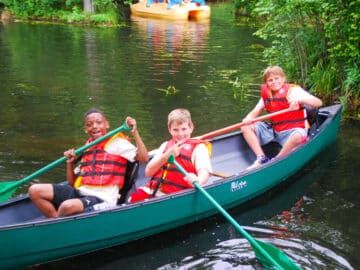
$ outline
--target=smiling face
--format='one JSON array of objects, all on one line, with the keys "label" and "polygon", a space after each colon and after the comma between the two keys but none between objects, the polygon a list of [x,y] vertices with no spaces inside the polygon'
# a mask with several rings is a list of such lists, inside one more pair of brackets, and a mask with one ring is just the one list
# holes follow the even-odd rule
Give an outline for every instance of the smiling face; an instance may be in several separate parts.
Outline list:
[{"label": "smiling face", "polygon": [[283,86],[285,82],[286,78],[287,77],[277,74],[270,74],[266,79],[266,83],[268,86],[272,91],[276,91],[280,90]]},{"label": "smiling face", "polygon": [[176,142],[188,139],[191,137],[191,134],[193,130],[193,126],[187,122],[172,122],[168,129],[172,137]]},{"label": "smiling face", "polygon": [[96,112],[89,114],[85,117],[84,122],[84,129],[87,134],[94,140],[101,137],[107,133],[107,129],[109,128],[109,124],[105,117],[100,113]]}]

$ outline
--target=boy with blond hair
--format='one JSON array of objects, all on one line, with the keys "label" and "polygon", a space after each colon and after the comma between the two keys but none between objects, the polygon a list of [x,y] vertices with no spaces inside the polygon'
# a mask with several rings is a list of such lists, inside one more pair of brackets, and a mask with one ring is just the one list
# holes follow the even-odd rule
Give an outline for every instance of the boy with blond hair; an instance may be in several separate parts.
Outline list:
[{"label": "boy with blond hair", "polygon": [[259,122],[252,125],[244,125],[242,128],[243,136],[256,156],[256,161],[247,169],[255,168],[265,163],[270,159],[265,155],[261,146],[273,141],[278,142],[282,147],[276,157],[282,157],[286,155],[306,140],[309,126],[307,119],[306,111],[303,104],[314,108],[322,106],[322,101],[318,98],[312,95],[303,89],[298,85],[285,83],[286,77],[284,72],[280,66],[268,66],[263,74],[265,84],[261,85],[261,98],[253,109],[243,120],[244,123],[251,123],[251,121],[262,113],[264,109],[269,113],[276,112],[288,108],[292,111],[270,118],[270,126],[263,122]]},{"label": "boy with blond hair", "polygon": [[[188,110],[180,108],[171,111],[168,117],[168,130],[172,138],[168,141],[162,143],[154,157],[149,162],[145,170],[145,175],[151,178],[145,187],[138,188],[129,198],[129,202],[136,202],[155,197],[180,191],[186,189],[193,188],[192,182],[197,181],[202,185],[206,183],[211,173],[211,169],[209,143],[196,139],[191,139],[191,135],[194,129],[194,125],[191,119],[191,115]],[[177,170],[173,164],[168,163],[168,159],[170,155],[174,155],[176,161],[189,173],[187,177],[184,177],[181,172]]]}]

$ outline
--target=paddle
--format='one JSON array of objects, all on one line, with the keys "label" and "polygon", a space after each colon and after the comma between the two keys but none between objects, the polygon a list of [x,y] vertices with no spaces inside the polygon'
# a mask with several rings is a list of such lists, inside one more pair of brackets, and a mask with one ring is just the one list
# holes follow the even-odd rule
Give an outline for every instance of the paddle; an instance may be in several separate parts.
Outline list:
[{"label": "paddle", "polygon": [[[0,203],[10,198],[15,192],[19,186],[31,180],[41,174],[66,161],[66,157],[62,157],[55,161],[42,168],[28,176],[22,179],[17,181],[5,182],[0,182]],[[131,127],[128,127],[125,122],[123,125],[109,132],[103,136],[86,145],[83,146],[75,150],[75,154],[77,155],[81,153],[88,148],[99,143],[104,140],[122,131],[127,130],[131,130]]]},{"label": "paddle", "polygon": [[[193,182],[193,184],[196,188],[199,191],[212,203],[231,224],[248,240],[255,252],[256,256],[266,269],[274,269],[274,268],[282,270],[297,270],[302,269],[294,263],[286,254],[274,246],[268,243],[263,242],[254,238],[244,230],[226,210],[206,191],[202,188],[198,182]],[[172,154],[168,159],[168,162],[174,164],[178,168],[180,172],[186,176],[188,173],[184,170],[180,164],[179,165]]]},{"label": "paddle", "polygon": [[290,108],[289,108],[282,110],[272,113],[267,114],[253,119],[248,123],[241,122],[224,128],[213,131],[197,137],[194,138],[198,139],[206,139],[214,137],[240,128],[245,125],[252,124],[259,121],[263,121],[268,119],[291,111]]}]

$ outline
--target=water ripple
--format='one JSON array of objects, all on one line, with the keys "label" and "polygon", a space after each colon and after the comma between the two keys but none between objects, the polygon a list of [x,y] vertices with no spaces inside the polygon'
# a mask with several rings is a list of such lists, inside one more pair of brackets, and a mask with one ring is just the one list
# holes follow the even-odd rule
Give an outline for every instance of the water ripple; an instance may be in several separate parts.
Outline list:
[{"label": "water ripple", "polygon": [[[179,261],[169,263],[158,268],[160,270],[179,269],[183,270],[190,269],[211,269],[215,270],[232,269],[264,269],[256,258],[252,248],[246,239],[232,239],[218,243],[216,248],[191,256],[186,257]],[[312,241],[306,241],[295,238],[284,239],[276,238],[256,238],[259,240],[274,245],[285,253],[297,264],[303,269],[345,269],[350,270],[354,269],[347,260],[335,252]]]}]

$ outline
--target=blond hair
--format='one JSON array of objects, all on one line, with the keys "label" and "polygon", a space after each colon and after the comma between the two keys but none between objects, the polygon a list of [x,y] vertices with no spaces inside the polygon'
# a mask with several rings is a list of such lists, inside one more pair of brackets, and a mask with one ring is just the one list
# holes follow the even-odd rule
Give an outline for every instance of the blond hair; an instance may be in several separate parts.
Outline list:
[{"label": "blond hair", "polygon": [[287,77],[286,76],[282,68],[278,66],[270,66],[266,68],[263,74],[263,75],[264,82],[266,82],[268,77],[271,75],[278,75],[283,77]]},{"label": "blond hair", "polygon": [[184,123],[188,123],[191,128],[193,125],[193,123],[191,119],[191,115],[189,111],[187,109],[179,108],[177,109],[175,109],[169,113],[168,118],[168,126],[170,129],[171,124],[175,122],[175,123],[180,124]]}]

